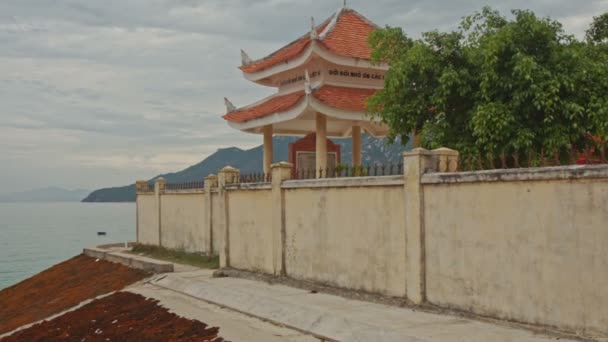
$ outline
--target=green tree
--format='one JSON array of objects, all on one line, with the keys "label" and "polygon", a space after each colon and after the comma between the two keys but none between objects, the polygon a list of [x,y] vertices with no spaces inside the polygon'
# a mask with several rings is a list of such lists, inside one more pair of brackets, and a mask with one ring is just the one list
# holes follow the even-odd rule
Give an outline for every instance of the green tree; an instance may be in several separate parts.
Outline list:
[{"label": "green tree", "polygon": [[[567,156],[572,149],[581,149],[589,142],[585,134],[606,137],[608,123],[606,95],[607,70],[605,42],[603,38],[589,42],[580,42],[565,33],[560,23],[549,18],[540,18],[530,11],[513,10],[510,20],[488,7],[464,19],[458,31],[443,33],[435,31],[424,33],[420,39],[414,40],[406,36],[400,29],[388,28],[375,31],[370,38],[374,62],[387,61],[391,67],[385,78],[386,86],[367,102],[369,111],[389,125],[391,138],[414,132],[419,133],[422,146],[429,148],[445,146],[457,149],[467,158],[476,158],[478,163],[482,161],[507,163],[507,156],[514,156],[513,163],[520,165],[520,155],[530,156],[530,152],[542,153],[546,157]],[[602,19],[597,18],[592,27],[601,28]],[[525,164],[533,163],[538,157],[526,159]]]},{"label": "green tree", "polygon": [[588,42],[593,43],[604,43],[608,42],[608,13],[605,13],[600,16],[594,18],[592,23],[590,27],[586,32],[586,38]]},{"label": "green tree", "polygon": [[586,114],[589,119],[588,133],[597,139],[595,140],[601,152],[601,158],[606,163],[606,147],[608,144],[608,95],[608,55],[608,13],[605,13],[598,17],[595,17],[586,34],[587,45],[583,52],[586,56],[581,61],[586,64],[579,76],[579,95],[588,100],[588,105],[586,109]]}]

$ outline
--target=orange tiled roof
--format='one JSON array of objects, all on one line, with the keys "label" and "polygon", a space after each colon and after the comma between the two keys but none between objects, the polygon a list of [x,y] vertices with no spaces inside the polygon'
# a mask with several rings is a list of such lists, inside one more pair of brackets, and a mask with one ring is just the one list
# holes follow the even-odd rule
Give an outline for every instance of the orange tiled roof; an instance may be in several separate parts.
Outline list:
[{"label": "orange tiled roof", "polygon": [[[366,99],[375,94],[377,89],[351,88],[326,85],[321,87],[313,92],[312,96],[316,99],[331,107],[340,109],[356,111],[366,111]],[[267,100],[258,104],[240,109],[230,113],[226,114],[223,118],[228,121],[239,123],[261,118],[277,113],[286,111],[299,103],[305,96],[304,90],[293,93],[271,97]]]},{"label": "orange tiled roof", "polygon": [[321,43],[329,50],[339,55],[364,59],[370,59],[372,50],[369,45],[368,40],[369,34],[377,28],[377,27],[359,14],[353,11],[347,11],[341,15],[334,28]]},{"label": "orange tiled roof", "polygon": [[357,111],[366,111],[366,102],[368,98],[376,93],[377,89],[354,88],[342,87],[326,85],[320,88],[313,93],[313,96],[318,100],[334,108]]},{"label": "orange tiled roof", "polygon": [[22,326],[64,311],[88,299],[107,293],[119,290],[148,276],[146,272],[132,269],[122,265],[81,255],[58,264],[0,292],[0,335]]},{"label": "orange tiled roof", "polygon": [[[338,17],[335,24],[330,30],[326,36],[318,39],[327,49],[339,55],[364,59],[370,59],[371,54],[371,50],[368,44],[368,35],[378,27],[356,11],[349,9],[344,9],[338,13]],[[308,33],[298,39],[268,56],[264,58],[240,67],[242,71],[250,73],[257,72],[294,58],[301,54],[309,45],[311,41],[310,34]],[[331,17],[322,24],[316,27],[317,34],[321,34],[331,22],[333,17]]]},{"label": "orange tiled roof", "polygon": [[260,118],[279,112],[285,111],[299,103],[305,95],[304,90],[284,95],[274,96],[263,102],[249,107],[238,109],[223,116],[225,120],[233,122],[244,122]]}]

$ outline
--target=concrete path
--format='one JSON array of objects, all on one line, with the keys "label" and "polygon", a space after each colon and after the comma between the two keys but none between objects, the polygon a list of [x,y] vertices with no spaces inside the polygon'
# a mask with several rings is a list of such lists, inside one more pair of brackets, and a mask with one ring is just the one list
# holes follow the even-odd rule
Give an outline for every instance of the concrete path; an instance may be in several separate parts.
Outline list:
[{"label": "concrete path", "polygon": [[[220,327],[223,335],[232,340],[262,341],[265,337],[253,338],[254,334],[263,330],[268,332],[268,327],[260,328],[263,322],[246,316],[251,316],[289,328],[279,331],[281,341],[305,341],[311,338],[295,331],[307,332],[321,339],[340,341],[397,341],[401,342],[444,341],[464,341],[529,342],[554,341],[559,338],[538,335],[526,330],[521,330],[505,325],[498,325],[459,317],[434,314],[372,303],[357,301],[320,293],[314,294],[304,290],[237,278],[211,278],[211,271],[198,271],[157,275],[145,285],[130,290],[159,300],[178,313]],[[241,313],[229,312],[216,306],[233,310]]]},{"label": "concrete path", "polygon": [[198,320],[208,325],[220,328],[220,335],[227,340],[236,342],[240,341],[263,342],[318,342],[319,340],[309,335],[264,321],[207,303],[177,292],[149,285],[130,287],[127,291],[139,294],[145,297],[159,300],[159,304],[181,317]]}]

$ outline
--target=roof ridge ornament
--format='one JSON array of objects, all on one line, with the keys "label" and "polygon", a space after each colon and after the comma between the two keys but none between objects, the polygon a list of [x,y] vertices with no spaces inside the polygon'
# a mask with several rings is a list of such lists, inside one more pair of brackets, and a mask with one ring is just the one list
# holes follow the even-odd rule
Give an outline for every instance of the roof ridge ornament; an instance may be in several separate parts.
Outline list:
[{"label": "roof ridge ornament", "polygon": [[315,23],[314,17],[311,17],[311,25],[310,38],[313,40],[318,39],[318,34]]},{"label": "roof ridge ornament", "polygon": [[311,85],[311,81],[308,70],[307,68],[305,71],[305,80],[304,85],[305,89],[304,90],[306,95],[310,95],[312,92]]},{"label": "roof ridge ornament", "polygon": [[251,64],[253,61],[246,52],[242,49],[241,50],[241,58],[242,66],[245,66]]},{"label": "roof ridge ornament", "polygon": [[342,7],[337,10],[329,24],[328,24],[319,36],[319,39],[324,40],[328,35],[334,29],[337,24],[338,20],[341,15],[346,9],[346,7]]},{"label": "roof ridge ornament", "polygon": [[237,110],[237,108],[228,98],[224,97],[224,100],[226,108],[226,112],[227,114],[233,112]]}]

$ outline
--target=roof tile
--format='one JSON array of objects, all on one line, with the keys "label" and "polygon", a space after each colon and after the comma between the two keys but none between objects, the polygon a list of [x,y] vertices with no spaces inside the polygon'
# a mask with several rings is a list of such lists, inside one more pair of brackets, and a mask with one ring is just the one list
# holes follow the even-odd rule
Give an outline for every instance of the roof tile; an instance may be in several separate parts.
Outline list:
[{"label": "roof tile", "polygon": [[318,100],[334,108],[357,111],[366,111],[366,102],[368,98],[376,93],[377,89],[353,88],[325,85],[314,92],[313,96]]},{"label": "roof tile", "polygon": [[[250,64],[239,67],[242,71],[251,73],[259,71],[294,58],[301,54],[309,45],[311,40],[309,32],[301,37],[266,57]],[[329,19],[315,29],[319,35],[329,23]]]},{"label": "roof tile", "polygon": [[[334,27],[330,28],[331,30],[324,38],[318,40],[323,46],[332,52],[342,56],[366,59],[371,59],[371,49],[368,43],[368,38],[370,33],[378,27],[372,23],[356,11],[349,9],[341,11]],[[286,62],[298,56],[309,46],[311,41],[310,34],[306,34],[298,39],[268,56],[262,59],[240,67],[241,70],[248,73],[258,72],[281,63]],[[316,27],[317,33],[321,34],[329,24],[333,16],[322,24]]]},{"label": "roof tile", "polygon": [[[304,91],[299,91],[288,94],[275,96],[255,105],[239,109],[233,112],[226,114],[223,118],[228,121],[239,123],[262,118],[277,113],[285,112],[301,102],[305,95]],[[313,95],[315,99],[320,101],[331,107],[345,110],[360,111],[365,111],[367,98],[375,94],[377,89],[352,88],[326,85],[314,91]]]},{"label": "roof tile", "polygon": [[370,33],[376,29],[376,26],[372,24],[367,20],[357,13],[353,11],[349,11],[344,13],[340,18],[333,29],[321,43],[329,50],[337,54],[342,56],[366,59],[370,59],[372,51],[368,41]]},{"label": "roof tile", "polygon": [[239,109],[238,109],[223,116],[224,119],[231,122],[235,122],[239,123],[261,118],[272,114],[285,111],[298,104],[305,95],[304,91],[300,91],[284,95],[280,95],[272,97],[265,101],[255,105]]}]

